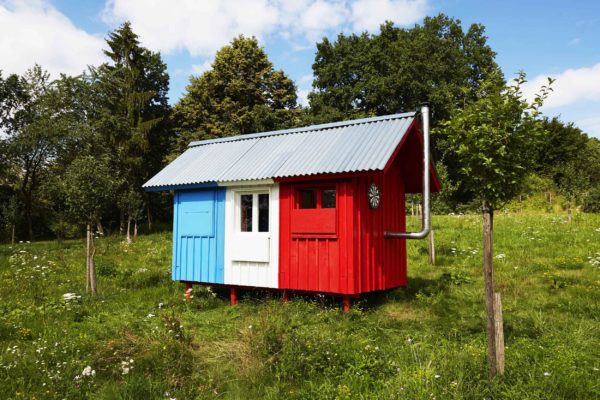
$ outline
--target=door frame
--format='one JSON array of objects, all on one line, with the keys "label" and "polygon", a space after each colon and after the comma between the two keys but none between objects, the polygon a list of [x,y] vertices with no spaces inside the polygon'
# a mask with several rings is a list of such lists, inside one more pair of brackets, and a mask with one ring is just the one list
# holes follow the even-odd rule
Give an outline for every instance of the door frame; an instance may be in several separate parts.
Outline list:
[{"label": "door frame", "polygon": [[[278,288],[279,260],[279,184],[275,183],[265,185],[264,183],[257,185],[240,182],[240,185],[227,184],[225,211],[225,284],[256,287]],[[241,232],[241,210],[240,206],[242,194],[260,194],[269,193],[269,232],[258,232],[258,202],[253,201],[252,232]],[[245,234],[257,235],[268,238],[269,242],[268,255],[268,262],[261,262],[234,260],[236,241]]]}]

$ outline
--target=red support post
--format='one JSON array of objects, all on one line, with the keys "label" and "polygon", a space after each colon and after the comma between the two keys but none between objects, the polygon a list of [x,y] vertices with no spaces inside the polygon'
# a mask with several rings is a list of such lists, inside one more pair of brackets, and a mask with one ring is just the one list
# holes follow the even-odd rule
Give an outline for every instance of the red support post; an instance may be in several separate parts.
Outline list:
[{"label": "red support post", "polygon": [[343,309],[344,313],[348,313],[350,309],[351,305],[351,300],[349,296],[344,296],[343,299]]},{"label": "red support post", "polygon": [[185,296],[186,302],[190,302],[191,300],[192,285],[190,282],[186,282],[185,287],[186,288],[185,292]]},{"label": "red support post", "polygon": [[237,288],[235,287],[231,287],[230,290],[230,303],[232,306],[237,304],[238,300]]},{"label": "red support post", "polygon": [[282,301],[285,303],[289,302],[289,292],[287,290],[283,290],[282,297]]}]

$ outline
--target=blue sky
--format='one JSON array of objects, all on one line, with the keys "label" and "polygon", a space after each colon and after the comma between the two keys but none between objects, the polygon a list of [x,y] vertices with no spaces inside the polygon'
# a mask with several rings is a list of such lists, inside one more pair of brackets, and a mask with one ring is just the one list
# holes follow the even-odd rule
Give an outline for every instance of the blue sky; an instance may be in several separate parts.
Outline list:
[{"label": "blue sky", "polygon": [[199,74],[209,67],[216,50],[240,33],[257,36],[276,68],[284,70],[298,85],[300,97],[304,99],[311,87],[315,42],[324,36],[332,38],[340,32],[377,32],[380,23],[388,18],[400,26],[411,26],[422,21],[423,17],[441,12],[461,20],[465,28],[475,22],[485,24],[491,47],[498,53],[497,60],[508,78],[521,69],[526,72],[530,82],[525,91],[531,93],[550,76],[557,78],[555,90],[544,109],[546,115],[560,115],[562,120],[574,123],[592,136],[600,137],[600,1],[569,1],[375,0],[214,0],[210,1],[180,0],[176,1],[158,0],[34,0],[28,1],[0,0],[0,68],[5,73],[22,72],[36,61],[55,75],[61,72],[77,74],[88,65],[103,62],[104,35],[125,20],[130,20],[144,45],[162,53],[171,77],[170,101],[174,104],[184,91],[190,76]]}]

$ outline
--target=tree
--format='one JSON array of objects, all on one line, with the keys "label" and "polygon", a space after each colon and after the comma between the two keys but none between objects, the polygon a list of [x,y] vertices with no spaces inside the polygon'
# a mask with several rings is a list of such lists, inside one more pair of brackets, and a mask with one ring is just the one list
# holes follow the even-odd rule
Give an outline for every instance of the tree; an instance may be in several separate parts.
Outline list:
[{"label": "tree", "polygon": [[97,289],[94,258],[95,254],[94,236],[92,230],[92,225],[100,219],[111,199],[111,194],[119,184],[114,178],[114,172],[110,167],[107,158],[97,158],[89,155],[80,157],[74,160],[66,171],[63,186],[67,206],[71,215],[77,222],[86,224],[86,290],[94,295],[97,293]]},{"label": "tree", "polygon": [[550,119],[546,117],[542,121],[542,125],[547,133],[543,142],[539,147],[535,171],[540,174],[552,178],[555,184],[559,186],[562,176],[563,166],[580,158],[586,148],[586,144],[589,140],[586,134],[584,133],[572,123],[564,123],[557,117]]},{"label": "tree", "polygon": [[6,134],[3,145],[7,154],[8,168],[15,172],[19,192],[27,225],[29,239],[33,240],[34,235],[33,222],[33,213],[35,197],[35,193],[38,188],[41,174],[55,155],[56,145],[60,138],[59,132],[56,125],[57,117],[56,109],[52,95],[53,85],[49,78],[49,74],[36,64],[21,77],[13,75],[1,82],[2,102],[0,109],[2,114],[1,127]]},{"label": "tree", "polygon": [[309,94],[311,112],[324,121],[348,119],[371,115],[381,115],[414,110],[425,101],[430,102],[432,110],[432,126],[447,118],[451,110],[465,101],[473,98],[480,81],[491,73],[498,73],[498,67],[494,60],[495,54],[487,44],[484,26],[473,23],[465,33],[460,21],[441,14],[434,17],[426,17],[422,24],[409,29],[395,27],[392,22],[383,23],[379,34],[339,35],[334,43],[325,38],[318,44],[313,69],[315,78],[313,84],[314,91]]},{"label": "tree", "polygon": [[499,303],[499,294],[495,295],[493,285],[492,247],[493,217],[494,212],[521,192],[524,179],[535,163],[536,148],[540,143],[545,131],[538,120],[539,110],[550,90],[551,78],[548,86],[543,86],[533,102],[529,103],[523,98],[520,90],[525,80],[525,73],[520,73],[514,81],[514,85],[507,86],[499,75],[493,75],[482,82],[477,93],[477,100],[455,109],[451,114],[449,120],[442,123],[437,130],[446,139],[447,149],[458,161],[461,180],[467,188],[477,195],[482,205],[484,240],[484,276],[486,300],[488,355],[491,377],[503,372],[503,343],[501,322],[495,315],[502,312]]},{"label": "tree", "polygon": [[296,107],[297,98],[295,85],[282,71],[274,69],[263,48],[260,47],[256,38],[246,38],[240,35],[218,51],[210,69],[198,77],[192,77],[184,95],[174,108],[174,120],[177,127],[176,143],[171,159],[184,151],[189,142],[196,140],[274,130],[293,126],[299,123]]},{"label": "tree", "polygon": [[0,210],[0,217],[2,222],[4,226],[8,227],[10,231],[11,244],[15,244],[15,230],[20,216],[19,211],[19,205],[16,196],[11,196],[7,202],[2,204]]},{"label": "tree", "polygon": [[[109,34],[107,41],[108,49],[104,52],[111,61],[91,70],[91,79],[94,89],[99,114],[96,127],[106,154],[110,156],[113,168],[123,185],[118,188],[118,196],[122,199],[116,203],[125,207],[123,200],[131,190],[137,190],[140,196],[147,196],[141,190],[141,185],[162,168],[164,158],[168,151],[171,132],[169,119],[170,111],[168,100],[169,78],[166,67],[160,55],[140,46],[138,37],[133,31],[128,21]],[[121,222],[124,222],[125,208],[121,208]],[[148,219],[150,223],[150,207],[148,209]],[[148,207],[150,203],[146,201]]]}]

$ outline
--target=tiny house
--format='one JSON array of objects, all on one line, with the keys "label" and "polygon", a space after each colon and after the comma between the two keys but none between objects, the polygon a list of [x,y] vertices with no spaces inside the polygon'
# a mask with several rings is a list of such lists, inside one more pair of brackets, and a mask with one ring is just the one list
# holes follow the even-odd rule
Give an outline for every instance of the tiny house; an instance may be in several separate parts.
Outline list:
[{"label": "tiny house", "polygon": [[[289,293],[318,293],[341,296],[347,309],[350,299],[365,293],[405,286],[407,274],[406,239],[393,239],[387,232],[404,232],[406,227],[405,194],[439,190],[439,183],[427,154],[428,140],[423,142],[421,118],[414,112],[193,142],[185,152],[144,185],[146,191],[174,190],[172,279],[186,283],[187,290],[194,284],[230,286],[232,303],[237,302],[237,288],[262,288],[281,291],[286,300]],[[424,176],[423,151],[428,170]],[[424,189],[424,182],[432,182]]]}]

